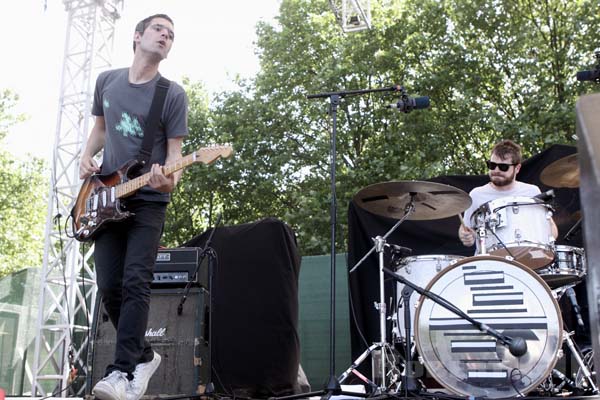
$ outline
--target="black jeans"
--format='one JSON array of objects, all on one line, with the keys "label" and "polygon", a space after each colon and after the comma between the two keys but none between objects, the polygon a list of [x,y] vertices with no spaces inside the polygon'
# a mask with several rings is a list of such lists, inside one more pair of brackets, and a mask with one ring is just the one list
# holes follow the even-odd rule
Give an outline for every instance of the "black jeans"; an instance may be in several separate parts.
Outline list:
[{"label": "black jeans", "polygon": [[114,363],[107,366],[106,375],[116,370],[128,373],[130,378],[137,364],[152,360],[153,352],[150,345],[145,339],[145,332],[147,327],[150,299],[150,285],[152,281],[156,256],[166,214],[167,203],[132,200],[127,203],[127,210],[136,214],[123,221],[112,224],[96,238],[94,254],[97,283],[104,306],[117,333],[117,337]]}]

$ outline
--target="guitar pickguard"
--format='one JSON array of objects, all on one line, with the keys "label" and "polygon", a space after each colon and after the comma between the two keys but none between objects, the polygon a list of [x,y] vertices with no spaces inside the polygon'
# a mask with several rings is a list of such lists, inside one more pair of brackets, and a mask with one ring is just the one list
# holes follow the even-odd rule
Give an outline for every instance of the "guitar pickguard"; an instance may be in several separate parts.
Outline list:
[{"label": "guitar pickguard", "polygon": [[83,185],[75,207],[71,210],[74,224],[74,235],[76,239],[83,242],[92,240],[107,223],[120,221],[131,216],[133,214],[122,209],[121,200],[117,197],[115,183],[120,182],[123,176],[122,172],[118,171],[110,175],[105,176],[99,175],[95,175],[88,178]]}]

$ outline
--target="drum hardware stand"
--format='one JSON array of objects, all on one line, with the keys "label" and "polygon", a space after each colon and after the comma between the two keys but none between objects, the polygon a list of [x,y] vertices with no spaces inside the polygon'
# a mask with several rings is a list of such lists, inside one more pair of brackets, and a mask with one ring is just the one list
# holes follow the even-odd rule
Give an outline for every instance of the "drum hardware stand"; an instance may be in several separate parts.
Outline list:
[{"label": "drum hardware stand", "polygon": [[585,378],[588,382],[592,390],[593,394],[599,394],[598,388],[595,383],[591,373],[589,369],[581,356],[580,352],[571,338],[574,333],[565,331],[564,330],[563,335],[564,341],[570,349],[572,354],[580,368],[580,370],[583,374]]},{"label": "drum hardware stand", "polygon": [[384,393],[387,389],[385,382],[386,378],[386,350],[390,350],[390,346],[387,342],[386,335],[386,313],[387,309],[384,297],[384,251],[386,244],[386,239],[415,211],[414,198],[417,193],[410,193],[410,199],[404,209],[404,214],[391,229],[383,236],[378,236],[373,239],[375,243],[373,247],[358,261],[354,267],[350,269],[349,273],[355,271],[375,250],[378,254],[379,272],[379,302],[375,306],[379,313],[380,329],[380,341],[372,345],[359,356],[345,372],[340,375],[339,382],[343,382],[368,356],[378,349],[382,352],[379,365],[381,381],[377,392]]},{"label": "drum hardware stand", "polygon": [[387,274],[396,280],[408,286],[417,292],[445,308],[470,323],[482,332],[491,336],[498,340],[502,344],[507,347],[510,353],[516,357],[520,357],[527,353],[527,343],[522,337],[518,336],[512,337],[504,335],[487,325],[472,318],[452,304],[438,295],[424,289],[407,280],[390,269],[383,267],[383,272]]},{"label": "drum hardware stand", "polygon": [[[477,233],[480,251],[477,255],[487,255],[486,239],[487,235],[486,228],[486,222],[477,229]],[[497,236],[494,229],[490,227],[489,229],[492,234],[496,239],[498,243],[508,254],[511,261],[515,259],[511,252],[506,246],[502,240]]]},{"label": "drum hardware stand", "polygon": [[412,320],[410,312],[410,298],[414,291],[414,289],[409,286],[404,286],[402,293],[402,297],[404,305],[403,314],[404,312],[405,338],[405,372],[403,376],[402,386],[404,390],[404,396],[407,397],[409,393],[416,393],[420,392],[422,388],[421,385],[415,376],[412,359],[412,335],[411,330]]},{"label": "drum hardware stand", "polygon": [[581,226],[582,218],[579,218],[578,220],[564,236],[564,240],[567,242],[569,242],[571,240],[572,236],[579,232],[581,228]]}]

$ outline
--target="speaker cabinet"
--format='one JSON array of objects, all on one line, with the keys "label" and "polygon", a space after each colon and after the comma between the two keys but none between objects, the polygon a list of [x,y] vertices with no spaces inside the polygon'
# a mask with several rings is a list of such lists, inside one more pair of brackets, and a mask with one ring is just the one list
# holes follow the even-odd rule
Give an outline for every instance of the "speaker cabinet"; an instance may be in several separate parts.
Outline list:
[{"label": "speaker cabinet", "polygon": [[[183,294],[183,289],[153,289],[151,293],[150,311],[146,335],[146,340],[150,342],[154,351],[161,355],[162,361],[149,383],[146,395],[181,395],[204,394],[206,385],[210,383],[211,371],[209,340],[209,321],[210,312],[209,292],[204,288],[193,287],[188,294],[181,315],[176,312]],[[103,377],[107,366],[114,358],[116,339],[116,332],[110,321],[99,296],[94,319],[90,357],[87,364],[91,366],[91,374],[88,374],[87,389],[89,393],[94,385]]]}]

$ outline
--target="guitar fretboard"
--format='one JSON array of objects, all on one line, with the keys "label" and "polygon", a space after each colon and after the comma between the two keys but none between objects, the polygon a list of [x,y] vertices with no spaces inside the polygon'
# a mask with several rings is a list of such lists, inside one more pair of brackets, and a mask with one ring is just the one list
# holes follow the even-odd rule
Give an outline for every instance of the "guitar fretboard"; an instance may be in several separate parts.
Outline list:
[{"label": "guitar fretboard", "polygon": [[[219,158],[222,154],[218,152],[218,148],[204,149],[191,153],[174,162],[161,167],[164,175],[167,176],[196,162],[200,161],[208,164],[209,163]],[[121,198],[131,194],[147,184],[150,178],[150,171],[138,177],[115,186],[117,198]],[[201,157],[198,153],[204,152],[209,153],[212,151],[214,153],[214,157]]]}]

